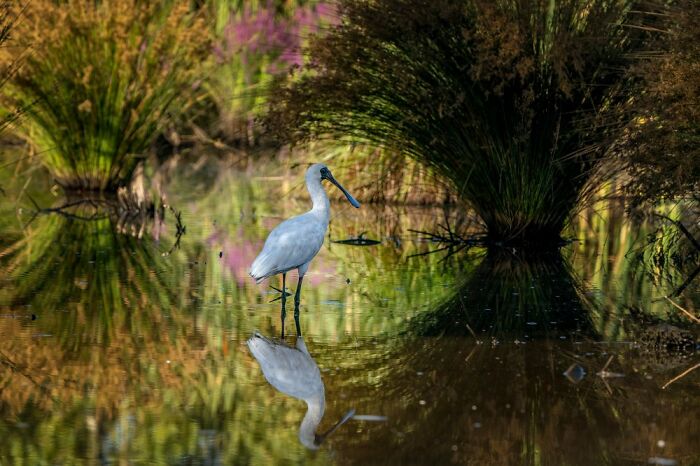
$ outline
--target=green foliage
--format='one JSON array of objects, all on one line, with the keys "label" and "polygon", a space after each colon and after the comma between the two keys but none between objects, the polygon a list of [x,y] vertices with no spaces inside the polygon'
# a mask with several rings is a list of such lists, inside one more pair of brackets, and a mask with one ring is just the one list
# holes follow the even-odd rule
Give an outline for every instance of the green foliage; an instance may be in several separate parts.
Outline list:
[{"label": "green foliage", "polygon": [[[14,24],[17,20],[16,14],[11,7],[10,2],[4,1],[0,3],[0,58],[2,55],[2,49],[8,47],[12,38],[12,31]],[[19,61],[15,59],[4,59],[0,61],[0,92],[19,67]],[[6,109],[0,109],[0,134],[18,118],[21,112],[19,108],[10,108]]]},{"label": "green foliage", "polygon": [[137,163],[166,125],[184,113],[196,91],[198,76],[196,66],[208,38],[198,19],[189,13],[186,1],[131,2],[74,0],[57,4],[49,0],[41,0],[27,4],[18,34],[31,50],[19,71],[11,79],[6,101],[28,108],[21,134],[35,147],[44,163],[59,183],[67,188],[93,190],[113,190],[128,181]]},{"label": "green foliage", "polygon": [[639,22],[631,15],[632,1],[515,1],[392,0],[362,1],[341,1],[342,23],[327,35],[315,40],[311,47],[310,69],[278,87],[268,120],[271,130],[287,141],[300,141],[316,137],[358,139],[401,151],[433,169],[449,181],[454,191],[482,217],[493,241],[554,245],[576,202],[590,192],[607,141],[617,127],[600,124],[600,112],[621,98],[627,55],[641,46],[645,28],[627,27],[628,22]]},{"label": "green foliage", "polygon": [[254,145],[261,132],[256,120],[264,110],[269,86],[274,76],[287,73],[290,67],[303,65],[302,49],[309,34],[317,31],[321,24],[328,21],[332,8],[326,3],[315,0],[272,1],[212,0],[208,6],[213,18],[212,22],[215,38],[212,60],[208,69],[208,78],[205,83],[208,94],[216,107],[218,118],[213,129],[215,133],[223,136],[227,141],[241,145]]}]

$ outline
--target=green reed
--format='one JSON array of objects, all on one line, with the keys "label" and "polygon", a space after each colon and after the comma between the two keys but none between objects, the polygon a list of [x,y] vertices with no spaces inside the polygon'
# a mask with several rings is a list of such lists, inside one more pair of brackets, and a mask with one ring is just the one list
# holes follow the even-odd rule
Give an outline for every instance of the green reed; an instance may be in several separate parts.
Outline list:
[{"label": "green reed", "polygon": [[136,165],[166,126],[181,116],[191,103],[200,78],[196,67],[207,41],[206,28],[190,12],[187,2],[158,1],[152,4],[110,1],[97,3],[77,0],[59,4],[47,0],[28,3],[18,33],[30,49],[20,70],[10,79],[5,101],[28,108],[20,132],[31,144],[58,183],[69,189],[96,190],[112,190],[128,182]]},{"label": "green reed", "polygon": [[274,96],[268,126],[288,142],[316,138],[357,139],[402,152],[429,167],[449,181],[453,191],[482,217],[494,242],[558,245],[558,237],[577,201],[586,197],[600,177],[599,169],[606,142],[615,135],[618,125],[601,123],[603,110],[623,98],[628,54],[642,46],[647,33],[644,27],[625,27],[629,23],[640,23],[644,17],[631,11],[633,1],[585,1],[432,1],[386,0],[363,2],[347,0],[340,3],[344,21],[327,35],[315,40],[311,47],[310,72],[303,72],[291,81],[281,82]]}]

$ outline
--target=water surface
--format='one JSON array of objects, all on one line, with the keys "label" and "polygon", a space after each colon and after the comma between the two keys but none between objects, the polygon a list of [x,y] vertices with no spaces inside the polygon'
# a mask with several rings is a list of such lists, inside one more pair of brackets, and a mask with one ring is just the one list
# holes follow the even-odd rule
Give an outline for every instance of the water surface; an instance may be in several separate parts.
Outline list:
[{"label": "water surface", "polygon": [[[305,280],[300,319],[310,363],[318,366],[326,404],[314,430],[321,435],[353,408],[357,415],[311,449],[298,435],[308,404],[272,387],[245,342],[256,332],[273,340],[281,337],[280,304],[269,284],[279,287],[278,278],[256,286],[245,273],[267,234],[281,219],[306,209],[305,200],[266,195],[267,187],[280,181],[223,175],[213,178],[179,177],[166,186],[167,203],[181,213],[186,232],[177,238],[174,214],[166,208],[164,220],[130,221],[114,216],[95,216],[88,206],[77,217],[55,214],[33,216],[30,202],[0,196],[0,463],[5,464],[543,464],[700,464],[700,369],[673,379],[698,364],[697,332],[663,296],[672,293],[692,272],[692,263],[667,273],[642,266],[647,231],[612,207],[578,222],[569,234],[577,240],[557,254],[532,257],[520,251],[473,249],[448,258],[443,254],[409,257],[438,247],[421,241],[410,229],[432,230],[445,217],[442,209],[364,206],[358,212],[346,203],[333,202],[333,217],[327,241]],[[675,300],[694,310],[699,288],[692,281]],[[333,243],[363,233],[382,242],[371,247]],[[39,184],[35,196],[43,206],[63,202]],[[286,346],[297,344],[291,307],[286,318]],[[294,290],[295,275],[287,283]]]}]

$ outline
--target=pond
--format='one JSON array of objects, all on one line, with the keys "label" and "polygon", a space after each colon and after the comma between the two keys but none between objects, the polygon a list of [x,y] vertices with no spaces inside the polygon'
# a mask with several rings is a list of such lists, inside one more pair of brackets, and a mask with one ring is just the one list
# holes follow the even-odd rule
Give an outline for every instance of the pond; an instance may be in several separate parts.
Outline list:
[{"label": "pond", "polygon": [[[288,312],[282,342],[278,277],[257,286],[246,272],[267,234],[280,220],[308,208],[304,196],[265,194],[280,182],[296,193],[301,175],[291,178],[258,178],[230,173],[195,176],[176,175],[164,188],[168,205],[160,218],[139,221],[100,214],[90,204],[66,213],[35,214],[27,196],[17,205],[7,186],[0,205],[0,464],[472,464],[487,465],[700,464],[700,410],[697,329],[672,303],[693,310],[700,299],[698,283],[691,281],[692,263],[665,270],[649,266],[648,236],[654,227],[628,219],[614,201],[580,218],[567,235],[575,240],[557,254],[530,256],[521,251],[474,248],[454,254],[418,255],[439,247],[409,230],[435,231],[444,218],[457,215],[437,208],[364,205],[360,210],[334,200],[328,238],[306,277],[299,321],[304,340],[297,340],[292,312]],[[41,206],[61,204],[45,181],[33,181],[27,189]],[[336,243],[362,234],[381,243],[363,246]],[[327,436],[335,422],[355,414]],[[292,274],[287,283],[293,292],[297,278]],[[684,286],[672,302],[664,299]],[[276,378],[274,366],[286,368]]]}]

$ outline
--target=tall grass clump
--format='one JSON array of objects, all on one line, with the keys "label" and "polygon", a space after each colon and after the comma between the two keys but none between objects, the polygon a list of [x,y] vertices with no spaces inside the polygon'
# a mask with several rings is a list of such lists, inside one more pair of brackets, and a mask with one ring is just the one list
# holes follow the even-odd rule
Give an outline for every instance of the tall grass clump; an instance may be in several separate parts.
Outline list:
[{"label": "tall grass clump", "polygon": [[493,241],[515,244],[547,245],[558,243],[560,232],[576,204],[594,184],[608,138],[620,126],[602,124],[601,113],[624,95],[628,54],[642,46],[647,30],[627,23],[641,21],[631,0],[586,0],[541,1],[529,0],[374,0],[368,1],[340,0],[341,24],[328,34],[312,41],[309,69],[280,85],[274,96],[268,120],[270,129],[291,143],[317,137],[361,140],[398,150],[428,166],[448,180],[457,195],[480,214]]},{"label": "tall grass clump", "polygon": [[92,190],[113,190],[128,181],[140,157],[144,155],[165,125],[182,115],[191,103],[201,78],[197,66],[208,45],[207,29],[201,19],[192,15],[186,0],[144,2],[136,0],[118,1],[69,0],[61,2],[49,0],[34,0],[24,5],[23,17],[16,30],[26,52],[22,67],[10,80],[5,101],[28,108],[20,133],[29,141],[59,184],[69,189]]},{"label": "tall grass clump", "polygon": [[[11,3],[7,1],[0,1],[0,92],[17,70],[19,66],[19,60],[10,57],[7,50],[11,43],[13,26],[18,20],[17,14],[11,6]],[[0,109],[0,133],[7,129],[13,122],[15,122],[21,113],[20,109],[16,108],[8,108],[6,109]]]},{"label": "tall grass clump", "polygon": [[213,47],[213,64],[209,78],[206,83],[208,92],[216,107],[218,118],[214,130],[228,141],[245,145],[253,145],[260,132],[255,123],[264,108],[267,87],[276,75],[287,73],[290,68],[303,66],[304,62],[302,50],[310,34],[316,32],[322,24],[332,21],[334,9],[329,2],[310,1],[256,0],[251,1],[231,0],[213,0],[210,6],[214,19],[214,33],[216,38]]},{"label": "tall grass clump", "polygon": [[646,54],[631,70],[631,74],[640,81],[640,90],[630,102],[633,117],[623,140],[618,146],[623,160],[631,175],[627,188],[628,197],[638,204],[652,204],[675,198],[700,195],[700,0],[682,0],[663,5],[658,12],[661,19],[659,27],[663,32],[654,43],[653,53]]}]

